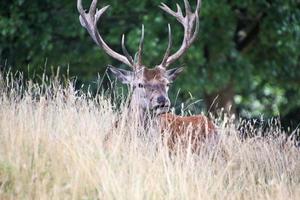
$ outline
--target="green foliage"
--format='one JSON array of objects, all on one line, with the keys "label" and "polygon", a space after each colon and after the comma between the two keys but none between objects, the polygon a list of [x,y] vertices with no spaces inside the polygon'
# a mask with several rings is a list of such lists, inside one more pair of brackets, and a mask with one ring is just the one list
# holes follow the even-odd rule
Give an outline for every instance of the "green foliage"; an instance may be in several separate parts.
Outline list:
[{"label": "green foliage", "polygon": [[[294,108],[300,106],[299,98],[300,72],[299,56],[300,42],[300,7],[298,0],[233,0],[227,1],[203,0],[199,38],[185,56],[173,66],[183,65],[187,68],[174,87],[183,89],[178,97],[180,102],[190,98],[189,91],[196,99],[203,98],[203,94],[209,94],[217,91],[229,84],[233,84],[236,94],[235,99],[238,107],[245,113],[259,113],[263,112],[269,115],[285,113]],[[0,3],[0,64],[14,67],[31,75],[45,70],[43,66],[61,66],[64,71],[70,66],[70,74],[77,77],[82,81],[95,81],[98,73],[103,75],[108,64],[121,65],[110,58],[94,44],[84,29],[80,25],[75,0],[18,0]],[[171,23],[173,35],[173,52],[180,46],[182,37],[182,29],[176,20],[160,11],[158,1],[142,0],[99,0],[99,6],[110,4],[110,8],[99,24],[100,32],[113,49],[120,52],[120,37],[123,32],[127,37],[127,45],[132,55],[136,52],[139,40],[141,24],[145,25],[146,33],[145,37],[144,62],[147,66],[153,66],[160,62],[167,45],[167,23]],[[175,10],[175,3],[184,4],[179,0],[163,0]],[[83,0],[84,6],[88,8],[90,0]],[[177,90],[173,88],[173,97],[177,94]]]}]

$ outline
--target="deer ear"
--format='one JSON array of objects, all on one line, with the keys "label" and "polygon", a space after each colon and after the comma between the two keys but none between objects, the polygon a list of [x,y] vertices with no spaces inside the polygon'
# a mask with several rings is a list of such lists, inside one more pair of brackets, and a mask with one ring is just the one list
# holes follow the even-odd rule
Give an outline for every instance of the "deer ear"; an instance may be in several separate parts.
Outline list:
[{"label": "deer ear", "polygon": [[129,84],[132,80],[133,76],[133,72],[127,70],[121,69],[116,68],[112,66],[109,66],[109,70],[116,76],[116,78],[124,84]]},{"label": "deer ear", "polygon": [[179,74],[183,71],[183,67],[179,67],[181,68],[176,68],[168,70],[166,72],[168,79],[171,81],[175,80]]}]

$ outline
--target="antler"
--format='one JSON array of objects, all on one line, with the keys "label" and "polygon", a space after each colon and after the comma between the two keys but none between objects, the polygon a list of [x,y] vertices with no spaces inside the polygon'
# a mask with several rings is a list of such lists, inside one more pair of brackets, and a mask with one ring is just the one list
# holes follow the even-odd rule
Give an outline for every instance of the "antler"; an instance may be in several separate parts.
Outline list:
[{"label": "antler", "polygon": [[[106,11],[109,7],[109,5],[104,7],[99,10],[96,8],[97,4],[97,0],[93,0],[91,4],[88,12],[84,11],[82,4],[82,0],[77,0],[77,8],[80,14],[79,20],[81,24],[88,32],[96,44],[105,51],[108,55],[121,62],[127,65],[132,67],[134,70],[138,70],[142,65],[142,56],[144,40],[144,26],[142,26],[142,30],[140,42],[139,47],[137,54],[137,58],[136,62],[128,52],[125,46],[125,34],[122,35],[122,50],[124,55],[119,54],[110,48],[105,42],[101,36],[97,28],[97,24],[100,18]],[[181,47],[175,53],[170,56],[171,49],[172,45],[172,39],[171,28],[168,24],[169,37],[169,41],[167,49],[162,62],[159,66],[165,68],[181,57],[187,50],[195,40],[199,29],[199,12],[201,5],[201,0],[197,0],[197,4],[195,12],[193,13],[190,6],[188,0],[184,0],[185,10],[185,17],[179,5],[177,3],[177,12],[175,12],[162,2],[160,8],[177,19],[177,21],[181,23],[184,29],[184,35]]]},{"label": "antler", "polygon": [[179,23],[181,23],[184,29],[184,35],[181,47],[175,53],[170,56],[170,52],[172,44],[171,31],[170,25],[168,26],[169,32],[169,40],[168,47],[162,62],[159,66],[165,68],[166,68],[171,64],[182,56],[187,50],[195,40],[198,33],[199,27],[199,12],[201,5],[201,0],[197,0],[197,5],[194,14],[191,10],[190,4],[189,4],[188,0],[184,0],[185,10],[185,16],[183,16],[183,13],[179,5],[177,3],[177,12],[175,12],[169,8],[166,4],[162,3],[161,2],[160,8],[166,12],[167,13],[176,18]]},{"label": "antler", "polygon": [[83,8],[82,4],[82,0],[77,0],[77,7],[78,11],[80,14],[79,19],[82,26],[87,30],[89,34],[97,45],[105,51],[108,55],[121,62],[131,67],[135,70],[136,70],[142,65],[141,62],[141,57],[143,44],[144,32],[144,26],[142,29],[142,33],[139,50],[138,52],[139,58],[137,63],[135,63],[132,57],[128,52],[125,46],[125,37],[123,33],[122,40],[122,50],[124,55],[122,55],[116,52],[109,47],[105,42],[99,33],[98,29],[97,28],[97,24],[100,18],[105,12],[109,7],[109,5],[104,7],[99,10],[96,8],[97,4],[97,0],[93,0],[91,4],[88,12],[86,12]]}]

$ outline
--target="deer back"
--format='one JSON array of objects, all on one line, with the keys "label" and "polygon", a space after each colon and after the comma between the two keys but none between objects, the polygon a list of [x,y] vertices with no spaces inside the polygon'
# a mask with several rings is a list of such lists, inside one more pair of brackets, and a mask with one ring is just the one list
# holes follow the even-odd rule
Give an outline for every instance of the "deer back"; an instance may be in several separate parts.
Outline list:
[{"label": "deer back", "polygon": [[204,115],[186,116],[180,116],[168,113],[160,115],[160,130],[162,134],[163,138],[167,140],[167,144],[171,150],[175,150],[176,146],[179,145],[185,148],[190,144],[193,151],[196,151],[204,141],[206,139],[216,138],[217,132],[215,124]]}]

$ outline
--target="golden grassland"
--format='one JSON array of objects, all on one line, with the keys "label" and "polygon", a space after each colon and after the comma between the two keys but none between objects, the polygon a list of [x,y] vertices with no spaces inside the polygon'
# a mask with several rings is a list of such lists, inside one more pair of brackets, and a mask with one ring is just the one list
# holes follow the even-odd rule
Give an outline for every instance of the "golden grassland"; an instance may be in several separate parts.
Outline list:
[{"label": "golden grassland", "polygon": [[[49,86],[35,84],[31,82],[24,84],[9,78],[2,78],[0,87],[0,199],[151,199],[264,199],[300,199],[300,151],[294,146],[292,141],[282,137],[283,133],[278,124],[263,133],[268,136],[263,138],[258,136],[241,140],[235,124],[226,118],[218,121],[219,130],[221,137],[219,143],[212,145],[208,144],[203,146],[199,154],[192,154],[189,150],[170,155],[168,150],[155,131],[150,129],[146,131],[132,122],[126,121],[126,106],[121,105],[118,112],[115,105],[103,95],[94,96],[75,90],[71,84],[64,88],[60,83],[53,81]],[[107,149],[103,147],[104,136],[110,131],[114,132],[111,148]],[[116,118],[121,119],[117,128],[112,125]],[[254,127],[246,130],[250,132],[256,131]]]}]

